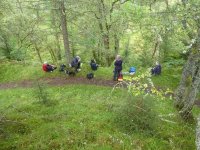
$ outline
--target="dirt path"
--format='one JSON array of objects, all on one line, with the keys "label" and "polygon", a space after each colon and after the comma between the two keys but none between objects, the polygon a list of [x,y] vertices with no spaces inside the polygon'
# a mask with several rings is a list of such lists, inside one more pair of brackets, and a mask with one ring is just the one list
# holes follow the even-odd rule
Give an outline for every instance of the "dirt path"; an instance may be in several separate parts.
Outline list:
[{"label": "dirt path", "polygon": [[[95,79],[95,78],[90,80],[86,78],[80,77],[70,77],[66,78],[62,77],[55,77],[53,78],[42,78],[38,79],[39,82],[43,82],[49,85],[54,86],[59,86],[73,84],[79,84],[94,85],[103,86],[107,86],[111,87],[115,85],[117,82],[111,80]],[[22,87],[24,88],[28,87],[32,87],[34,85],[35,81],[33,80],[23,80],[25,81],[12,82],[4,83],[0,83],[0,89],[6,89]]]},{"label": "dirt path", "polygon": [[[47,84],[47,85],[54,86],[61,86],[73,84],[82,84],[89,85],[106,86],[113,87],[118,83],[115,81],[110,80],[98,79],[94,78],[90,80],[86,78],[80,77],[67,77],[69,78],[63,77],[55,77],[53,78],[42,78],[38,79],[39,82],[43,82]],[[22,87],[22,88],[33,87],[35,83],[35,81],[33,80],[23,80],[25,81],[12,82],[4,83],[0,83],[0,90],[3,89],[8,89]],[[196,100],[198,101],[195,101],[195,105],[196,105],[200,107],[200,100]],[[166,95],[166,97],[169,97],[169,95]],[[159,91],[159,88],[158,89]],[[173,97],[173,94],[172,95]]]}]

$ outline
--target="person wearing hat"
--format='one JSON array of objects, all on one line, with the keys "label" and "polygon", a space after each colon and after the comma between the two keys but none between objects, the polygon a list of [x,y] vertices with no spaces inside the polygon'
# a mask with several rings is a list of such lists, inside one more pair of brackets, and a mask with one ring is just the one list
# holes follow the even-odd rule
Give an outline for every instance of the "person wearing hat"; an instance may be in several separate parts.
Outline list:
[{"label": "person wearing hat", "polygon": [[57,67],[53,65],[48,64],[48,62],[44,62],[42,66],[43,71],[48,72],[53,72]]}]

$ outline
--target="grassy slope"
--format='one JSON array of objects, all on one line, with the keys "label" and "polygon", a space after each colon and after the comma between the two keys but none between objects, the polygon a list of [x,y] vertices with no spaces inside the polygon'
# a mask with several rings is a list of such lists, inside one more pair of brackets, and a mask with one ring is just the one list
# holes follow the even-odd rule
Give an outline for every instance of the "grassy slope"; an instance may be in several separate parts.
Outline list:
[{"label": "grassy slope", "polygon": [[[124,107],[123,104],[127,102],[126,92],[118,90],[110,97],[109,96],[112,89],[108,87],[102,87],[79,85],[70,85],[72,86],[58,87],[47,87],[46,90],[50,98],[56,104],[49,106],[38,103],[38,99],[36,96],[35,89],[22,89],[0,90],[0,111],[2,115],[6,117],[4,123],[0,125],[0,149],[75,149],[155,149],[195,149],[195,133],[194,126],[189,124],[185,125],[179,120],[173,107],[172,101],[167,99],[161,100],[154,98],[156,105],[154,108],[158,115],[162,115],[175,114],[171,116],[165,116],[163,120],[169,120],[173,122],[160,121],[156,122],[157,126],[153,135],[148,135],[144,132],[136,132],[128,134],[122,130],[122,127],[119,127],[114,120],[119,108]],[[2,63],[0,71],[0,83],[4,82],[38,78],[42,77],[65,76],[65,75],[56,71],[52,73],[44,73],[39,64],[31,64],[30,66],[17,63]],[[157,77],[152,78],[156,86],[174,89],[178,84],[178,80],[181,70],[174,70],[164,69],[162,75]],[[112,79],[112,68],[100,68],[95,74],[96,78]],[[78,76],[84,76],[91,71],[86,63]],[[200,111],[194,107],[194,114],[196,114]],[[141,73],[142,71],[136,73]]]},{"label": "grassy slope", "polygon": [[164,118],[177,123],[166,122],[160,120],[157,124],[157,128],[153,135],[146,135],[145,132],[136,132],[129,134],[121,130],[114,120],[116,117],[117,111],[126,101],[126,92],[122,90],[116,90],[111,96],[110,93],[112,89],[108,87],[103,87],[79,85],[70,85],[72,86],[54,87],[46,87],[46,91],[50,99],[54,102],[53,105],[47,106],[38,102],[38,100],[35,96],[36,94],[35,89],[22,89],[0,90],[0,111],[6,119],[12,121],[1,124],[0,149],[59,149],[131,149],[181,149],[195,149],[194,125],[184,125],[177,116],[170,100],[161,100],[153,98],[156,102],[155,111],[160,113],[157,115],[175,114],[175,116]]}]

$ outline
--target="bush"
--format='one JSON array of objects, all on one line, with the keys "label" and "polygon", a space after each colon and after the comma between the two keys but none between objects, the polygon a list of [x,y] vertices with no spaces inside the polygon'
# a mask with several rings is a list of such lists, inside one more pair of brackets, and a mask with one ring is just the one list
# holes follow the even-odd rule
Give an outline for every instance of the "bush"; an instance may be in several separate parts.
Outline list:
[{"label": "bush", "polygon": [[116,115],[115,121],[119,128],[123,130],[124,132],[128,133],[139,132],[143,132],[148,134],[152,134],[155,130],[155,126],[157,122],[157,120],[156,122],[157,117],[156,113],[153,108],[154,106],[153,98],[149,96],[146,97],[140,96],[135,97],[129,96],[128,100],[125,103],[122,107],[117,110]]},{"label": "bush", "polygon": [[39,83],[41,82],[36,81],[35,86],[35,96],[39,103],[47,106],[51,106],[57,103],[55,102],[57,101],[53,101],[50,97],[46,87],[44,83]]}]

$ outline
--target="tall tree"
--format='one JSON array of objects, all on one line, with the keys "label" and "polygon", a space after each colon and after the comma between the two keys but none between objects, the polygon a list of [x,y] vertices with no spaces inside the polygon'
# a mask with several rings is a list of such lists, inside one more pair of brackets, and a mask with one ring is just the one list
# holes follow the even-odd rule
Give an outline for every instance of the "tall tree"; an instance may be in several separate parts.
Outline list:
[{"label": "tall tree", "polygon": [[56,46],[56,51],[57,59],[60,60],[61,60],[61,50],[59,36],[60,38],[60,32],[59,27],[60,23],[58,23],[56,15],[57,17],[59,12],[58,10],[59,9],[57,9],[59,5],[58,4],[57,0],[51,0],[51,7],[52,5],[51,14],[51,18],[52,22],[51,20],[51,25],[54,31],[55,42],[54,43]]},{"label": "tall tree", "polygon": [[65,6],[65,2],[66,1],[62,0],[60,2],[60,6],[61,22],[62,31],[64,46],[66,53],[66,62],[68,65],[71,61],[71,52],[69,42],[68,28],[67,25],[66,13],[65,9],[66,11]]},{"label": "tall tree", "polygon": [[[190,49],[188,58],[183,70],[181,79],[180,84],[177,89],[176,92],[176,98],[175,105],[183,119],[186,120],[190,119],[193,117],[191,112],[195,101],[199,92],[200,92],[200,20],[199,15],[200,13],[198,9],[197,11],[193,11],[188,17],[190,17],[194,18],[190,24],[187,22],[185,18],[186,18],[185,14],[183,15],[184,21],[185,19],[183,26],[184,30],[186,30],[189,38],[191,39]],[[184,8],[188,8],[185,10],[196,10],[198,7],[199,1],[197,4],[192,2],[191,2],[189,7],[187,7],[187,2],[186,0],[182,0]],[[189,30],[189,26],[194,30]],[[192,37],[194,36],[196,32],[196,38]]]},{"label": "tall tree", "polygon": [[190,52],[190,54],[186,63],[184,67],[180,84],[176,92],[176,97],[175,106],[177,107],[182,118],[186,120],[191,119],[192,115],[191,111],[193,107],[195,101],[199,92],[200,92],[200,27],[198,30],[198,35],[195,46],[194,47]]}]

